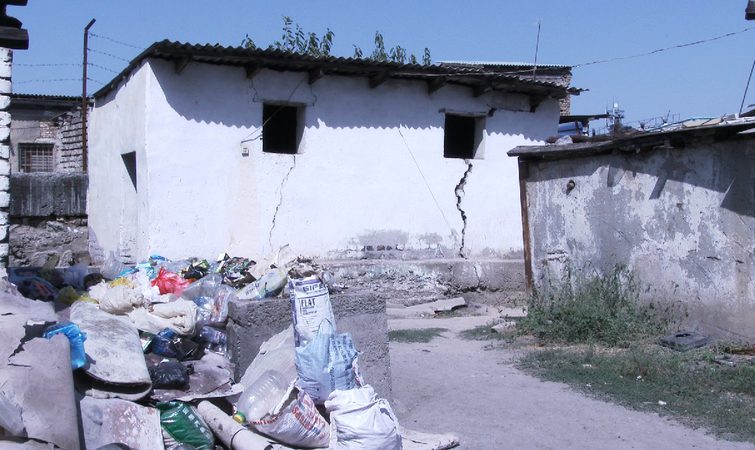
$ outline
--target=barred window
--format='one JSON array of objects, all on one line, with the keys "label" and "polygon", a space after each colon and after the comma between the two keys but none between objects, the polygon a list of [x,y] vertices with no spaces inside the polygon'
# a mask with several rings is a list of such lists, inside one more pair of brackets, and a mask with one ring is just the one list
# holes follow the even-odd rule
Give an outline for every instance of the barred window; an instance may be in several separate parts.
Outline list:
[{"label": "barred window", "polygon": [[53,144],[35,143],[18,143],[19,161],[19,172],[51,172],[54,170],[53,151]]}]

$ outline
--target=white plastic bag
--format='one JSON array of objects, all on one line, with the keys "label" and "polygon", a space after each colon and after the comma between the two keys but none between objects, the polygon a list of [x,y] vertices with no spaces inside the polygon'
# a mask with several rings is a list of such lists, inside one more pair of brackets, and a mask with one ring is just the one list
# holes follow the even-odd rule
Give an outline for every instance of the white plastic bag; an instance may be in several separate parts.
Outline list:
[{"label": "white plastic bag", "polygon": [[378,399],[371,386],[367,385],[363,387],[349,390],[337,390],[332,392],[324,405],[330,414],[331,435],[329,449],[334,450],[358,450],[362,449],[381,450],[402,450],[402,441],[398,421],[387,400],[383,399]]},{"label": "white plastic bag", "polygon": [[316,404],[323,404],[332,391],[353,389],[359,382],[357,358],[358,354],[349,333],[335,334],[333,326],[329,320],[323,321],[315,338],[305,346],[296,348],[296,366],[299,379],[297,383],[299,387],[306,391]]},{"label": "white plastic bag", "polygon": [[316,408],[313,401],[304,391],[300,391],[294,396],[293,391],[289,388],[289,401],[284,402],[280,411],[273,415],[251,423],[256,430],[274,439],[291,446],[299,448],[321,448],[328,447],[330,440],[330,427]]},{"label": "white plastic bag", "polygon": [[301,277],[289,277],[289,294],[294,327],[295,343],[297,347],[305,345],[314,338],[320,325],[325,320],[329,320],[333,325],[335,321],[327,287],[316,274],[312,274]]},{"label": "white plastic bag", "polygon": [[98,301],[101,310],[112,314],[126,314],[136,308],[142,307],[145,303],[145,299],[140,290],[135,284],[129,281],[123,281],[115,285],[105,282],[100,283],[90,288],[89,292],[89,296]]}]

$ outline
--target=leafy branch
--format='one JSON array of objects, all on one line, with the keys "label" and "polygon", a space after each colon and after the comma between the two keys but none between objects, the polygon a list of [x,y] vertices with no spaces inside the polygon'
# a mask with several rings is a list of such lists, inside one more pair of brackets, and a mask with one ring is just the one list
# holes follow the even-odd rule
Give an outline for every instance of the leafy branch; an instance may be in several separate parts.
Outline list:
[{"label": "leafy branch", "polygon": [[[314,32],[305,32],[299,24],[294,22],[291,17],[283,16],[283,32],[280,39],[273,42],[267,49],[317,57],[331,56],[335,33],[328,28],[325,34],[320,37]],[[415,54],[407,52],[407,49],[399,45],[386,49],[383,36],[380,32],[376,30],[374,40],[375,48],[369,56],[365,57],[362,49],[354,44],[354,58],[377,62],[391,62],[403,64],[419,64],[419,60]],[[244,48],[255,49],[259,48],[247,33],[241,44]],[[424,48],[421,60],[422,65],[431,65],[432,61],[429,48]]]}]

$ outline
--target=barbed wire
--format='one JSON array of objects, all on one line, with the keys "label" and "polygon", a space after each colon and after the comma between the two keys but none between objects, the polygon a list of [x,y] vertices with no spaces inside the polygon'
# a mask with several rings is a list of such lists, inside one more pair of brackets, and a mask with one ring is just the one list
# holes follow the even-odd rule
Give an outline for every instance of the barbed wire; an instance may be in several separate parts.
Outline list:
[{"label": "barbed wire", "polygon": [[146,48],[121,41],[108,36],[97,34],[90,31],[89,35],[93,37],[106,40],[120,45],[136,49],[143,50]]},{"label": "barbed wire", "polygon": [[88,65],[88,66],[93,67],[110,72],[116,74],[118,74],[121,73],[117,71],[104,66],[89,62]]},{"label": "barbed wire", "polygon": [[121,57],[107,52],[102,51],[92,48],[87,48],[87,50],[93,53],[99,54],[110,57],[114,59],[122,61],[128,63],[132,62],[131,61],[127,59]]}]

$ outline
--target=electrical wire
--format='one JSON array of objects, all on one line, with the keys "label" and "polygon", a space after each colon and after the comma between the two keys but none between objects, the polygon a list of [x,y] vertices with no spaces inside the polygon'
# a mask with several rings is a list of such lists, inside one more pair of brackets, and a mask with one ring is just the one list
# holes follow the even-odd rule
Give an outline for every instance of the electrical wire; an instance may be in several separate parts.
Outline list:
[{"label": "electrical wire", "polygon": [[732,32],[716,36],[711,38],[699,40],[682,44],[673,45],[673,46],[656,49],[651,51],[632,55],[588,62],[573,65],[572,68],[576,68],[628,59],[632,59],[651,55],[675,49],[693,46],[706,43],[711,42],[744,33],[751,30],[755,29],[755,27],[748,27],[739,31]]},{"label": "electrical wire", "polygon": [[81,81],[81,78],[59,78],[57,79],[33,79],[27,80],[13,81],[13,84],[17,84],[38,83],[46,83],[66,81]]},{"label": "electrical wire", "polygon": [[448,227],[450,231],[452,236],[456,237],[456,232],[448,220],[430,186],[414,155],[403,134],[401,130],[401,126],[399,126],[398,131],[404,143],[405,147],[416,167],[420,175],[444,221]]},{"label": "electrical wire", "polygon": [[71,66],[76,66],[80,67],[83,65],[80,63],[41,63],[37,64],[29,63],[14,63],[13,66],[26,67],[48,67]]}]

